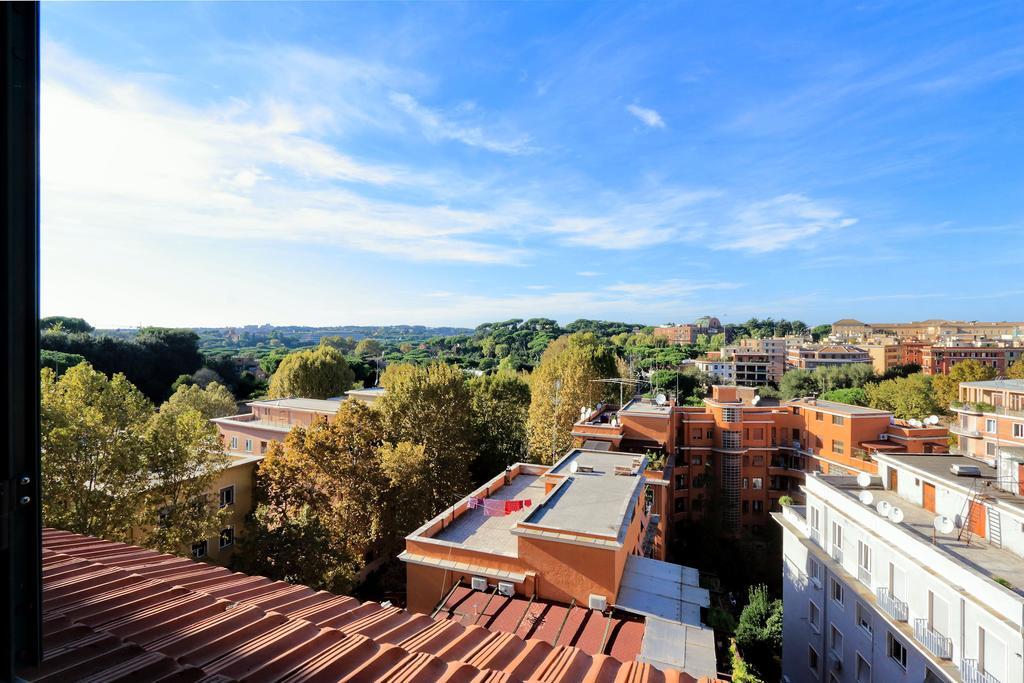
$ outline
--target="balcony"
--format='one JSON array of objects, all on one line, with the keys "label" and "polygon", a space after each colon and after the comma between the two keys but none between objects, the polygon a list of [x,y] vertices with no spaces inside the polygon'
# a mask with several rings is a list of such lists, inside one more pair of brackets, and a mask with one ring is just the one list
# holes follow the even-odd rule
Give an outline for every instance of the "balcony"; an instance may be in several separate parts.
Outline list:
[{"label": "balcony", "polygon": [[941,659],[952,659],[952,640],[929,627],[927,619],[914,619],[914,637],[927,648],[932,654]]},{"label": "balcony", "polygon": [[908,604],[892,595],[887,588],[881,587],[876,590],[877,602],[882,609],[894,619],[898,621],[907,622],[909,615],[909,611]]},{"label": "balcony", "polygon": [[963,683],[1001,683],[997,678],[988,673],[981,671],[978,666],[977,660],[971,659],[960,659],[960,665],[961,679]]},{"label": "balcony", "polygon": [[950,432],[955,434],[972,438],[979,438],[982,436],[980,431],[973,429],[969,429],[955,424],[950,426]]},{"label": "balcony", "polygon": [[858,579],[866,586],[871,587],[871,574],[869,570],[863,567],[858,566]]},{"label": "balcony", "polygon": [[818,529],[810,528],[809,531],[809,536],[811,540],[820,546],[822,545],[821,533]]}]

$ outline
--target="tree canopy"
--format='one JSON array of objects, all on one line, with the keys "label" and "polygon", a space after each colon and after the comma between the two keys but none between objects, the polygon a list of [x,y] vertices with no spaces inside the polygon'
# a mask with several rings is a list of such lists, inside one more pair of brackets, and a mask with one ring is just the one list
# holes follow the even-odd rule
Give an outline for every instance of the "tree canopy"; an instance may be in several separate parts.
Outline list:
[{"label": "tree canopy", "polygon": [[896,417],[903,419],[920,419],[943,411],[943,407],[939,404],[933,391],[933,378],[920,374],[915,374],[907,377],[887,380],[865,386],[864,390],[870,407],[892,412]]},{"label": "tree canopy", "polygon": [[783,605],[780,599],[771,599],[766,585],[749,587],[748,601],[741,613],[736,630],[735,643],[744,661],[762,680],[779,680],[777,658],[781,652],[783,629]]},{"label": "tree canopy", "polygon": [[322,345],[317,348],[289,353],[280,363],[271,379],[268,393],[271,398],[294,397],[325,399],[338,396],[352,388],[354,380],[354,374],[341,352],[332,346]]},{"label": "tree canopy", "polygon": [[235,398],[227,388],[216,382],[210,382],[204,389],[197,385],[181,385],[161,407],[161,411],[174,412],[182,412],[188,409],[193,409],[208,420],[214,418],[236,414],[238,410]]},{"label": "tree canopy", "polygon": [[952,403],[958,399],[960,382],[980,381],[993,379],[996,375],[995,369],[972,359],[968,359],[957,363],[952,366],[948,374],[935,376],[932,383],[935,399],[944,411],[948,409]]}]

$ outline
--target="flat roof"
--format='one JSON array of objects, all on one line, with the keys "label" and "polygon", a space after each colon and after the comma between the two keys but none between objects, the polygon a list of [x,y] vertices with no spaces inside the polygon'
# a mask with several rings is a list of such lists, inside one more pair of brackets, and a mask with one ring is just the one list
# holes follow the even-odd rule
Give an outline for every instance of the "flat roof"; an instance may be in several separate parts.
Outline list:
[{"label": "flat roof", "polygon": [[[1024,512],[1024,497],[999,489],[996,485],[998,474],[996,468],[980,460],[961,455],[950,454],[946,455],[878,454],[876,459],[883,463],[891,462],[907,469],[916,470],[927,477],[941,482],[945,485],[970,490],[977,484],[981,492],[999,501],[1016,507]],[[955,475],[949,469],[954,465],[968,465],[978,467],[981,472],[981,477],[968,477]]]},{"label": "flat roof", "polygon": [[810,400],[803,398],[791,400],[788,404],[804,407],[854,415],[885,416],[892,415],[888,411],[825,400],[816,399]]},{"label": "flat roof", "polygon": [[[482,508],[466,509],[450,524],[435,534],[431,538],[451,543],[455,543],[478,551],[516,556],[518,549],[518,539],[510,531],[517,522],[523,519],[531,512],[532,508],[527,508],[501,516],[488,517]],[[487,498],[495,500],[531,500],[536,506],[544,495],[544,483],[541,475],[519,473],[510,483],[503,486]]]},{"label": "flat roof", "polygon": [[629,413],[648,413],[662,415],[669,415],[673,407],[667,402],[663,405],[658,405],[653,399],[647,398],[634,398],[625,404],[619,411]]},{"label": "flat roof", "polygon": [[252,406],[276,407],[303,411],[334,414],[338,411],[340,405],[338,400],[326,399],[326,400],[306,398],[282,398],[275,399],[251,401],[246,404]]},{"label": "flat roof", "polygon": [[386,394],[386,389],[383,387],[371,387],[367,388],[356,389],[345,392],[344,396],[380,396]]},{"label": "flat roof", "polygon": [[[921,541],[934,544],[964,563],[990,578],[1005,578],[1013,587],[1009,589],[1020,594],[1024,593],[1024,562],[1019,555],[991,544],[985,539],[975,534],[968,539],[958,540],[957,536],[960,530],[955,528],[951,534],[939,533],[933,526],[935,519],[938,515],[893,492],[876,484],[868,488],[874,497],[872,506],[884,501],[895,507],[899,507],[904,514],[903,520],[900,524]],[[862,489],[857,485],[855,476],[822,476],[821,478],[856,501]]]},{"label": "flat roof", "polygon": [[1024,379],[997,379],[993,380],[965,382],[961,382],[959,386],[964,386],[981,388],[1002,389],[1016,391],[1024,391]]},{"label": "flat roof", "polygon": [[[559,531],[605,535],[619,539],[627,513],[644,481],[644,458],[635,454],[607,451],[590,451],[575,448],[551,468],[550,473],[566,475],[565,481],[537,508],[530,512],[524,522]],[[615,474],[616,467],[631,467],[634,458],[641,458],[641,467],[637,475]],[[593,468],[593,471],[571,471],[573,462],[581,468]]]}]

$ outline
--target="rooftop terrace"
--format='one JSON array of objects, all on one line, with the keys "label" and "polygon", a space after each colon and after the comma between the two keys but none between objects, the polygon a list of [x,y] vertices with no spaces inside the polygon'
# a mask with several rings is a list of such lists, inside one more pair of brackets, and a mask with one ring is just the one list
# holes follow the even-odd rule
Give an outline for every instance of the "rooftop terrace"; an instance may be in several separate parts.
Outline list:
[{"label": "rooftop terrace", "polygon": [[[517,522],[523,519],[531,512],[532,508],[528,508],[502,516],[486,516],[483,508],[475,508],[466,510],[447,526],[432,537],[436,539],[459,544],[465,547],[486,552],[515,556],[517,552],[517,538],[509,532]],[[531,499],[535,506],[544,497],[544,483],[542,477],[535,474],[520,473],[507,484],[488,497],[495,500],[522,500]]]},{"label": "rooftop terrace", "polygon": [[[960,489],[967,492],[977,489],[993,499],[1024,512],[1024,497],[1002,490],[996,485],[998,476],[996,469],[990,465],[980,460],[960,455],[906,455],[886,454],[879,460],[884,464],[891,462],[898,465],[902,469],[919,472],[929,479],[941,482],[945,486]],[[953,474],[950,469],[952,465],[969,465],[978,467],[981,472],[981,477],[964,477]]]},{"label": "rooftop terrace", "polygon": [[247,404],[251,406],[272,407],[309,412],[323,413],[332,415],[337,413],[341,402],[337,399],[328,399],[324,400],[307,398],[282,398],[280,399],[275,399],[252,401]]},{"label": "rooftop terrace", "polygon": [[667,402],[663,405],[658,405],[653,398],[639,397],[631,400],[624,405],[619,411],[623,413],[632,414],[646,413],[649,414],[666,416],[671,414],[672,410],[672,406]]}]

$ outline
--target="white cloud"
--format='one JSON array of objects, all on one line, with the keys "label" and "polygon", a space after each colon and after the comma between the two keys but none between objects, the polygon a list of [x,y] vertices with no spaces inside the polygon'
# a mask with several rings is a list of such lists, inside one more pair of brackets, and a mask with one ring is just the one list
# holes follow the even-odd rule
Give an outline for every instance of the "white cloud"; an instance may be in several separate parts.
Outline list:
[{"label": "white cloud", "polygon": [[580,271],[575,274],[582,277],[595,277],[601,274],[595,271]]},{"label": "white cloud", "polygon": [[[481,125],[455,121],[422,105],[410,95],[405,93],[392,92],[389,100],[399,109],[407,114],[417,122],[429,138],[458,141],[469,146],[481,148],[494,152],[515,155],[530,153],[535,151],[528,135],[505,133],[485,129]],[[468,105],[460,108],[457,114],[473,114],[476,105]]]},{"label": "white cloud", "polygon": [[751,203],[738,212],[734,221],[711,246],[716,249],[729,249],[749,251],[759,253],[768,252],[792,246],[801,247],[810,246],[808,239],[822,233],[833,232],[853,225],[858,221],[836,209],[799,194],[784,194],[768,200]]},{"label": "white cloud", "polygon": [[631,104],[626,107],[627,111],[646,125],[651,128],[657,128],[661,129],[667,127],[661,115],[655,110],[638,106],[639,105]]}]

